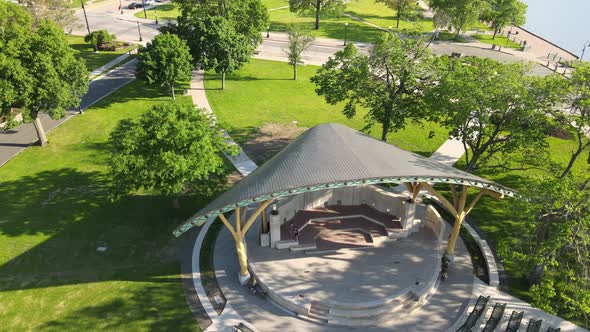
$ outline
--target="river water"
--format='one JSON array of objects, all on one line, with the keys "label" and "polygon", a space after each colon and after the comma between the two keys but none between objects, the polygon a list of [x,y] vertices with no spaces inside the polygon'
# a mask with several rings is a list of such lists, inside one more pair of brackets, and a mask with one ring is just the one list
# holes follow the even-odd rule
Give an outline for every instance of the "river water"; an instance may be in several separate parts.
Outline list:
[{"label": "river water", "polygon": [[[527,21],[524,26],[527,29],[558,45],[579,56],[581,53],[584,43],[588,44],[590,41],[590,0],[521,0],[528,4]],[[587,60],[590,59],[590,49],[587,49],[583,59]]]}]

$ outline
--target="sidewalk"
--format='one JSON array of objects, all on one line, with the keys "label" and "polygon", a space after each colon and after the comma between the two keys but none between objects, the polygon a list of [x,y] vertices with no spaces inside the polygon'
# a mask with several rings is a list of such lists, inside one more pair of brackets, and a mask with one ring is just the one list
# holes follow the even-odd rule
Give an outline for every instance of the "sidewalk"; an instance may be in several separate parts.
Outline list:
[{"label": "sidewalk", "polygon": [[[193,104],[201,109],[204,109],[204,113],[215,122],[217,121],[216,117],[211,108],[207,99],[204,84],[204,71],[200,70],[194,70],[192,76],[189,93],[193,101]],[[238,148],[238,154],[234,156],[225,155],[232,163],[242,176],[246,176],[255,170],[257,166],[245,153],[241,148],[229,135],[223,128],[222,131],[227,143]]]},{"label": "sidewalk", "polygon": [[[135,79],[135,68],[138,60],[133,60],[91,81],[89,87],[88,93],[82,98],[81,107],[84,110],[117,90]],[[38,141],[35,129],[32,123],[25,123],[15,128],[5,131],[0,131],[0,167],[7,163],[11,159]],[[77,110],[69,110],[64,118],[57,120],[53,120],[46,114],[40,114],[40,118],[46,132],[48,133],[69,119],[78,114]]]}]

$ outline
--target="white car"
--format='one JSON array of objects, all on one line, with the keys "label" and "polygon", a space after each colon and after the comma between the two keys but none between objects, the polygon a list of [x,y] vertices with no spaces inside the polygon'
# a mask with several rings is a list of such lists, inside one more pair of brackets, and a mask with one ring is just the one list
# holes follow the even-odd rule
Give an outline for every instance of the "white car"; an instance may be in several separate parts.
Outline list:
[{"label": "white car", "polygon": [[145,6],[149,6],[154,4],[154,1],[152,0],[144,0],[144,2]]}]

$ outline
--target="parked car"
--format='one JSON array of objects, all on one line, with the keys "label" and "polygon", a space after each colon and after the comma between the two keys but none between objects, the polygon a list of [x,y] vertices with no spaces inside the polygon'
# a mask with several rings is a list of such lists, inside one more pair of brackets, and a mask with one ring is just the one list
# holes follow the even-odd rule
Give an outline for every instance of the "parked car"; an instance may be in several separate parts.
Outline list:
[{"label": "parked car", "polygon": [[153,4],[153,1],[151,0],[145,0],[144,2],[145,6],[148,6]]},{"label": "parked car", "polygon": [[140,3],[133,2],[132,3],[128,5],[128,9],[132,9],[143,8],[143,3],[139,2]]}]

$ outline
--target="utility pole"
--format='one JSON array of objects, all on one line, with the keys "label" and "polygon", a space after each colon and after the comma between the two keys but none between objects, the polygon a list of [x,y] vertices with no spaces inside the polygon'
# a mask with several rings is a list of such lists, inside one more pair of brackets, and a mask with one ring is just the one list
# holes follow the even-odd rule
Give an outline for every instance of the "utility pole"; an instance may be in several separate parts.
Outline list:
[{"label": "utility pole", "polygon": [[86,26],[87,28],[88,34],[91,34],[91,32],[90,30],[87,16],[84,3],[84,0],[80,0],[81,2],[81,6],[84,14]]},{"label": "utility pole", "polygon": [[120,13],[123,14],[122,0],[119,0],[120,3],[119,6]]}]

